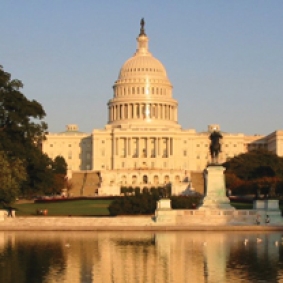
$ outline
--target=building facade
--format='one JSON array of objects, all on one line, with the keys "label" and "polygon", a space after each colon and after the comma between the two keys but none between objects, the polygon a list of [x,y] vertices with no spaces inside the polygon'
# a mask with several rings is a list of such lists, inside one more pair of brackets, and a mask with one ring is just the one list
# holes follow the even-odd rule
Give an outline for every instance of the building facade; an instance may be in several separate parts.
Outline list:
[{"label": "building facade", "polygon": [[172,97],[172,85],[167,75],[166,70],[162,63],[149,52],[148,44],[149,40],[144,29],[144,22],[142,22],[137,41],[137,49],[134,55],[124,63],[113,86],[113,96],[108,102],[108,121],[104,129],[95,129],[90,133],[79,132],[77,125],[68,125],[66,131],[59,133],[49,133],[43,144],[43,151],[53,158],[59,155],[63,156],[68,164],[69,179],[76,172],[99,172],[101,179],[99,188],[93,189],[93,194],[104,195],[119,195],[121,186],[149,186],[159,186],[171,183],[173,194],[181,194],[186,192],[188,186],[192,186],[191,181],[191,172],[202,172],[210,160],[209,147],[210,142],[209,137],[213,131],[221,131],[222,139],[222,148],[218,162],[222,162],[241,153],[258,148],[265,148],[283,157],[283,131],[276,131],[267,136],[247,136],[241,133],[233,134],[222,131],[219,124],[210,124],[206,132],[197,132],[193,129],[182,129],[178,122],[178,102]]}]

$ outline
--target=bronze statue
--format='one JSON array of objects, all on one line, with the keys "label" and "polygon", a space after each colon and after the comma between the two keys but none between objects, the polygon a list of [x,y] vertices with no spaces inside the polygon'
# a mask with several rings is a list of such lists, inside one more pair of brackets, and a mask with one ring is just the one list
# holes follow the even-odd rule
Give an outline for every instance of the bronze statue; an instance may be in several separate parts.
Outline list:
[{"label": "bronze statue", "polygon": [[140,37],[142,35],[146,35],[145,32],[144,28],[145,24],[144,18],[142,18],[140,22],[140,27],[141,25],[140,31],[140,35],[139,33]]},{"label": "bronze statue", "polygon": [[213,131],[210,135],[209,137],[211,141],[210,147],[210,151],[212,162],[213,163],[218,163],[218,158],[220,151],[221,153],[221,148],[220,139],[224,138],[223,137],[219,131]]}]

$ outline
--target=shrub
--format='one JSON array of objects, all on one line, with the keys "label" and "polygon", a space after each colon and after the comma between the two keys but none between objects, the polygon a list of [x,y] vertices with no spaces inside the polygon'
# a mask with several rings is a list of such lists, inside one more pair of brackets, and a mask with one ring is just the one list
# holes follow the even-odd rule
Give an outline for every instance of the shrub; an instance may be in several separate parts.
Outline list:
[{"label": "shrub", "polygon": [[[158,189],[154,189],[156,190],[151,190],[151,193],[145,191],[143,194],[131,196],[126,196],[117,198],[110,204],[109,209],[110,215],[114,216],[119,215],[132,215],[149,214],[153,214],[156,209],[156,202],[160,199]],[[171,196],[172,209],[191,209],[195,208],[200,205],[202,199],[201,195],[197,194],[193,196]]]},{"label": "shrub", "polygon": [[148,193],[145,193],[138,195],[121,197],[117,198],[110,204],[109,209],[110,215],[114,216],[117,215],[127,215],[148,214],[153,214],[156,208],[156,203],[158,199],[159,198],[154,195],[152,195]]},{"label": "shrub", "polygon": [[196,194],[195,196],[172,196],[171,199],[171,207],[174,209],[193,209],[199,206],[201,203],[203,197],[200,195]]}]

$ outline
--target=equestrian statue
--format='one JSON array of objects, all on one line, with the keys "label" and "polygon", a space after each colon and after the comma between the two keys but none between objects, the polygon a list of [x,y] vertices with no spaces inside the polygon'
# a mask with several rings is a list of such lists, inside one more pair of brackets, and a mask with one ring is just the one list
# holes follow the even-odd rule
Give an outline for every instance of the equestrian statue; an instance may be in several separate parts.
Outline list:
[{"label": "equestrian statue", "polygon": [[224,138],[223,137],[219,131],[214,131],[210,134],[209,138],[211,141],[210,146],[210,150],[211,160],[212,164],[218,164],[218,158],[220,151],[221,153],[221,148],[220,139]]}]

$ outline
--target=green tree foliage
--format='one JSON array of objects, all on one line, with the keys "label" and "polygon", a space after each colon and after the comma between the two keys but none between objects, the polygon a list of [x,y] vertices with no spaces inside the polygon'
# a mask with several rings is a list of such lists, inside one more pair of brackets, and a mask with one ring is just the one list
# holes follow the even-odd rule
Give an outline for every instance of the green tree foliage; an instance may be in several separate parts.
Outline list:
[{"label": "green tree foliage", "polygon": [[[42,194],[47,192],[54,187],[54,177],[53,166],[58,170],[63,171],[63,165],[62,160],[56,161],[54,166],[52,160],[46,155],[42,153],[40,146],[45,137],[47,126],[43,119],[45,116],[45,112],[42,106],[36,100],[28,100],[21,91],[23,85],[21,81],[17,80],[12,80],[10,74],[5,71],[0,65],[0,152],[4,152],[9,164],[17,160],[26,171],[26,177],[18,185],[18,190],[25,196],[29,195]],[[7,168],[0,167],[0,175],[4,175]],[[13,200],[15,191],[11,192],[11,198]]]},{"label": "green tree foliage", "polygon": [[276,155],[266,150],[255,150],[250,152],[238,155],[230,160],[223,164],[226,169],[226,172],[235,174],[237,177],[243,180],[253,180],[257,178],[265,176],[266,177],[272,177],[276,176],[279,177],[283,177],[283,172],[282,168],[283,164],[283,158]]},{"label": "green tree foliage", "polygon": [[0,152],[0,201],[6,203],[10,203],[14,201],[19,194],[21,184],[26,178],[26,171],[23,166],[22,162],[18,159],[8,160],[8,159],[4,152]]},{"label": "green tree foliage", "polygon": [[283,158],[276,155],[266,150],[255,150],[250,152],[239,155],[231,159],[222,165],[226,168],[226,184],[228,188],[232,189],[232,191],[237,192],[241,194],[246,193],[260,193],[269,193],[266,191],[270,191],[270,188],[274,188],[280,186],[281,182],[283,179]]},{"label": "green tree foliage", "polygon": [[67,181],[66,177],[67,171],[67,164],[63,156],[58,156],[54,158],[53,167],[54,180],[53,189],[53,194],[60,193],[64,187],[65,188],[67,185]]},{"label": "green tree foliage", "polygon": [[20,90],[23,86],[22,82],[18,80],[11,80],[11,75],[3,70],[3,69],[0,65],[0,149],[6,152],[8,156],[13,155],[11,156],[17,155],[18,158],[22,159],[26,159],[26,152],[27,148],[31,150],[34,145],[39,145],[44,136],[47,126],[42,120],[45,116],[45,113],[41,105],[35,100],[30,101],[22,94]]},{"label": "green tree foliage", "polygon": [[172,196],[171,199],[171,205],[173,209],[194,209],[200,205],[203,198],[204,197],[200,194],[196,193],[195,195],[187,196]]},{"label": "green tree foliage", "polygon": [[55,174],[59,174],[66,175],[67,173],[67,164],[64,158],[65,157],[60,156],[56,156],[54,160],[53,167],[53,171]]}]

